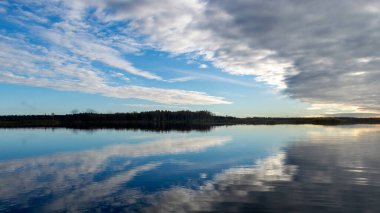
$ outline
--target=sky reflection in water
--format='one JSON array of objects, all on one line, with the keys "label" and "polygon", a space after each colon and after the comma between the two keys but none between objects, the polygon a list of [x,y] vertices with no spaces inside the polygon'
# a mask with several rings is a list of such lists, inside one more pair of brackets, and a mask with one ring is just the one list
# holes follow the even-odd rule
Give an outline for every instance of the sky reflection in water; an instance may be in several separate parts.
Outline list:
[{"label": "sky reflection in water", "polygon": [[81,211],[162,212],[245,212],[380,212],[380,205],[377,201],[380,194],[380,126],[346,126],[334,127],[312,126],[233,126],[229,127],[219,127],[210,132],[166,133],[131,131],[102,130],[89,133],[61,129],[57,130],[0,130],[1,139],[0,144],[0,211],[10,212],[25,211],[45,212],[58,211]]}]

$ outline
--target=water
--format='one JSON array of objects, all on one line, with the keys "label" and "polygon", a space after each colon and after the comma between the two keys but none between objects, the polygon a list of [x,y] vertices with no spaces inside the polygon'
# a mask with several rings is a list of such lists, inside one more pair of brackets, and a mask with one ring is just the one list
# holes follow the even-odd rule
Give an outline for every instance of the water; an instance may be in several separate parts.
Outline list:
[{"label": "water", "polygon": [[208,132],[173,132],[121,131],[113,130],[77,131],[62,129],[0,129],[0,212],[253,212],[380,212],[380,126],[373,125],[339,126],[335,127],[304,125],[306,126],[277,125],[279,126],[240,126],[218,127]]}]

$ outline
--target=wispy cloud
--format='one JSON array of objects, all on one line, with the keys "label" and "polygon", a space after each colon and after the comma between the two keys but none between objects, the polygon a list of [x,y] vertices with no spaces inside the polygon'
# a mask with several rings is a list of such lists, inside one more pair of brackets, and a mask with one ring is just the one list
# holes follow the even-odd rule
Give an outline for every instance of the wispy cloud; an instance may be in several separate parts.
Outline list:
[{"label": "wispy cloud", "polygon": [[248,82],[249,79],[245,81],[240,80],[236,80],[232,78],[225,77],[214,74],[207,73],[205,72],[201,72],[186,70],[178,70],[173,70],[173,72],[183,73],[181,74],[189,75],[189,78],[193,78],[194,79],[210,81],[226,83],[231,84],[233,84],[246,87],[259,87],[253,79],[251,79],[251,82]]},{"label": "wispy cloud", "polygon": [[173,83],[178,82],[184,82],[194,80],[197,78],[193,76],[185,76],[187,77],[183,77],[175,78],[167,80],[167,82]]},{"label": "wispy cloud", "polygon": [[208,68],[209,67],[205,64],[201,64],[200,63],[199,68],[204,69]]},{"label": "wispy cloud", "polygon": [[144,108],[157,109],[162,108],[179,109],[190,109],[187,107],[175,105],[156,104],[123,104],[124,106],[138,108]]},{"label": "wispy cloud", "polygon": [[[220,97],[212,96],[202,92],[173,89],[164,89],[153,87],[134,86],[127,75],[135,75],[150,80],[157,80],[167,82],[180,82],[191,80],[190,78],[182,78],[166,80],[152,72],[139,69],[125,59],[123,55],[129,53],[138,53],[144,45],[134,39],[125,31],[125,27],[102,22],[96,18],[90,20],[89,16],[95,17],[95,14],[89,14],[88,8],[92,5],[87,2],[56,1],[26,2],[15,1],[11,3],[18,10],[3,19],[8,22],[19,25],[23,30],[16,32],[3,30],[0,35],[0,46],[2,50],[0,54],[0,82],[45,87],[68,91],[77,91],[96,94],[118,98],[137,98],[167,104],[199,105],[220,104],[226,104],[231,103]],[[106,70],[92,64],[96,62],[110,67]],[[113,78],[119,78],[123,82],[116,86]],[[21,6],[34,10],[23,10]],[[58,16],[53,20],[48,17],[52,16]]]}]

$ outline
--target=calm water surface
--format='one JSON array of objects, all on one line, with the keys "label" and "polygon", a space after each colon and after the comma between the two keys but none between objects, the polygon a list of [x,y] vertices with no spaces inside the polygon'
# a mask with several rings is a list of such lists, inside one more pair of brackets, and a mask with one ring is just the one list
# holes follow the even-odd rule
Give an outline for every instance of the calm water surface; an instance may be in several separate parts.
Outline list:
[{"label": "calm water surface", "polygon": [[121,131],[113,130],[77,131],[62,129],[0,129],[0,212],[356,212],[380,212],[380,126],[375,125],[367,126],[360,125],[331,127],[321,126],[290,126],[240,126],[218,127],[209,132],[171,132]]}]

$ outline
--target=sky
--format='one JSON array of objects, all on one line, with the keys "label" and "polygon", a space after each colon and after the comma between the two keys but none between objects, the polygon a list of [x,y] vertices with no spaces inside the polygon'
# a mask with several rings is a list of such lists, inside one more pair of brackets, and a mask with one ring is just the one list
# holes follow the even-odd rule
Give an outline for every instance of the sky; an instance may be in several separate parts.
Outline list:
[{"label": "sky", "polygon": [[372,0],[270,0],[159,0],[0,0],[0,114],[65,114],[75,111],[84,112],[89,110],[103,113],[157,110],[208,110],[220,115],[249,116],[380,116],[380,3]]}]

